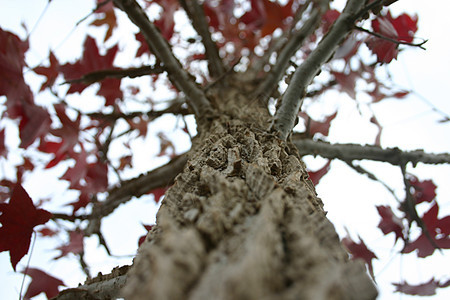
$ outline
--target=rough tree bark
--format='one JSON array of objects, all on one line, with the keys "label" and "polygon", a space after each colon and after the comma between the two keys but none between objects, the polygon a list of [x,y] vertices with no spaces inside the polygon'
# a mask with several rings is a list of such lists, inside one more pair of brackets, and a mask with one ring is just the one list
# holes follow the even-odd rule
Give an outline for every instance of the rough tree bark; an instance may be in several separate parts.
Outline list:
[{"label": "rough tree bark", "polygon": [[333,226],[327,219],[321,200],[317,196],[296,148],[290,141],[285,142],[266,130],[270,125],[270,114],[256,101],[251,101],[244,96],[246,90],[250,92],[253,86],[235,74],[210,93],[216,117],[199,124],[199,135],[195,139],[185,168],[176,178],[174,184],[167,192],[157,216],[157,224],[148,235],[138,254],[128,275],[127,283],[123,292],[126,299],[374,299],[377,293],[361,262],[349,261],[347,252],[343,249]]}]

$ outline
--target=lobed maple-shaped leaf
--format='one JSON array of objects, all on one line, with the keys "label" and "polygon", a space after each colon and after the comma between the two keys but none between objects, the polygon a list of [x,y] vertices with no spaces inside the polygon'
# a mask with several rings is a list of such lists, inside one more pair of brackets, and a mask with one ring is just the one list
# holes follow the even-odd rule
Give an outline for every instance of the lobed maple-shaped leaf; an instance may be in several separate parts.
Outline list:
[{"label": "lobed maple-shaped leaf", "polygon": [[405,281],[401,283],[392,283],[396,288],[395,292],[400,292],[408,295],[423,296],[431,296],[436,294],[436,288],[444,288],[450,286],[450,279],[446,282],[441,283],[440,281],[434,279],[434,277],[427,282],[422,284],[414,285],[409,284]]},{"label": "lobed maple-shaped leaf", "polygon": [[368,266],[369,272],[373,279],[374,275],[372,263],[372,259],[377,259],[376,255],[370,250],[367,247],[360,237],[359,238],[360,242],[358,243],[355,242],[348,236],[342,239],[343,246],[344,245],[345,246],[352,256],[352,259],[356,259],[359,258],[363,259]]},{"label": "lobed maple-shaped leaf", "polygon": [[107,29],[104,40],[105,43],[112,35],[113,31],[117,26],[117,20],[114,9],[114,6],[111,0],[106,5],[104,0],[96,0],[97,4],[97,5],[101,4],[101,7],[97,10],[95,12],[96,14],[101,16],[102,17],[95,20],[91,23],[91,25],[99,27],[105,25],[106,25]]},{"label": "lobed maple-shaped leaf", "polygon": [[314,172],[308,172],[310,180],[312,181],[314,185],[317,185],[322,177],[329,171],[330,167],[330,161],[328,161],[322,168]]},{"label": "lobed maple-shaped leaf", "polygon": [[303,118],[306,122],[306,128],[309,135],[309,136],[313,136],[317,133],[320,133],[324,136],[328,136],[330,125],[331,127],[331,121],[337,116],[337,112],[330,116],[326,117],[324,121],[316,121],[314,120],[305,113],[303,112],[299,112],[299,116]]},{"label": "lobed maple-shaped leaf", "polygon": [[62,127],[50,130],[51,134],[61,139],[61,142],[56,142],[41,140],[41,143],[39,147],[40,151],[48,153],[52,153],[56,156],[46,166],[46,168],[50,168],[56,165],[65,158],[67,154],[73,152],[73,148],[78,144],[78,141],[80,129],[81,115],[78,115],[76,120],[72,121],[67,115],[63,104],[55,104],[54,107],[56,114],[59,119]]},{"label": "lobed maple-shaped leaf", "polygon": [[47,79],[41,86],[40,91],[43,91],[45,88],[53,86],[54,83],[59,73],[60,64],[55,56],[52,51],[50,51],[49,56],[50,65],[51,66],[47,67],[40,66],[33,69],[35,73],[46,77]]},{"label": "lobed maple-shaped leaf", "polygon": [[24,296],[24,299],[29,299],[42,293],[46,293],[45,294],[49,300],[59,294],[58,286],[66,286],[63,281],[50,275],[39,269],[33,268],[28,268],[24,271],[21,272],[31,277],[31,281]]},{"label": "lobed maple-shaped leaf", "polygon": [[39,106],[35,105],[33,95],[28,85],[24,82],[23,69],[26,65],[25,60],[25,53],[28,49],[28,41],[21,41],[15,34],[5,31],[0,28],[0,96],[5,95],[7,99],[6,104],[6,112],[9,117],[13,119],[20,118],[19,129],[19,135],[21,140],[20,147],[25,149],[29,146],[38,138],[47,133],[51,122],[50,117],[46,110]]},{"label": "lobed maple-shaped leaf", "polygon": [[[118,50],[118,44],[108,50],[104,56],[100,55],[96,41],[88,35],[83,46],[83,54],[82,58],[73,64],[69,63],[62,65],[60,68],[66,80],[69,81],[79,79],[89,73],[100,70],[115,69],[113,62]],[[101,81],[99,90],[96,94],[105,96],[106,100],[106,105],[113,105],[116,99],[121,99],[124,95],[120,89],[120,79],[110,78]],[[69,94],[77,92],[81,93],[89,84],[77,82],[79,83],[71,83],[71,86],[68,91]]]},{"label": "lobed maple-shaped leaf", "polygon": [[446,249],[450,249],[450,216],[447,216],[441,219],[438,218],[439,207],[437,202],[423,215],[422,220],[424,223],[427,231],[430,236],[433,240],[435,245],[432,244],[429,239],[426,232],[422,232],[420,236],[416,240],[412,242],[407,244],[402,251],[404,253],[409,253],[417,249],[417,255],[422,258],[426,257],[433,254],[436,249],[435,246],[436,244],[439,248]]},{"label": "lobed maple-shaped leaf", "polygon": [[[418,17],[413,18],[406,14],[402,14],[396,18],[392,17],[389,10],[386,15],[377,18],[372,21],[372,27],[374,32],[386,37],[399,41],[410,42],[413,40],[414,33],[418,30],[417,25]],[[388,40],[372,36],[367,39],[366,43],[368,47],[377,57],[377,61],[381,63],[388,63],[397,58],[398,52],[398,44]]]},{"label": "lobed maple-shaped leaf", "polygon": [[0,252],[6,251],[10,251],[10,257],[13,268],[15,270],[17,264],[20,260],[28,251],[33,230],[35,226],[46,223],[52,216],[51,212],[41,209],[36,209],[30,197],[21,185],[18,182],[14,187],[12,191],[9,203],[0,203],[0,222],[2,223],[2,227],[0,227]]},{"label": "lobed maple-shaped leaf", "polygon": [[79,254],[84,252],[84,247],[83,240],[84,236],[82,232],[78,230],[74,231],[69,232],[69,243],[68,243],[57,248],[57,249],[61,251],[60,255],[54,258],[55,260],[67,255],[67,254],[71,253],[75,254]]},{"label": "lobed maple-shaped leaf", "polygon": [[382,219],[381,220],[378,226],[382,232],[386,235],[392,232],[395,233],[396,238],[395,239],[396,242],[399,238],[404,239],[403,230],[404,230],[404,226],[401,219],[394,214],[390,206],[376,206],[378,212]]}]

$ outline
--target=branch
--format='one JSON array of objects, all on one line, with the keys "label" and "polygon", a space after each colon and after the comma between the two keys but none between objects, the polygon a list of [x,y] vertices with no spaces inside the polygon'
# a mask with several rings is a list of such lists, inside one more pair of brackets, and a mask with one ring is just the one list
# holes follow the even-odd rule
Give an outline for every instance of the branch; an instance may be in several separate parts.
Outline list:
[{"label": "branch", "polygon": [[114,4],[119,8],[125,12],[133,23],[138,26],[145,38],[149,48],[163,64],[168,73],[169,78],[176,88],[183,92],[186,95],[188,104],[192,107],[196,116],[201,117],[210,115],[211,111],[211,105],[203,92],[198,86],[192,76],[188,72],[184,70],[181,64],[174,55],[168,43],[161,34],[159,30],[149,19],[143,10],[135,0],[113,0]]},{"label": "branch", "polygon": [[89,224],[85,230],[85,234],[88,235],[99,232],[100,220],[114,211],[119,205],[128,202],[133,196],[138,197],[156,188],[162,187],[166,187],[172,184],[174,179],[182,170],[187,161],[187,154],[183,154],[173,159],[167,164],[140,176],[123,182],[120,186],[115,188],[110,191],[108,196],[105,201],[97,202],[94,206],[90,217],[89,218]]},{"label": "branch", "polygon": [[390,148],[384,149],[379,146],[351,144],[331,144],[327,142],[319,141],[314,141],[310,139],[299,139],[297,135],[293,135],[293,143],[298,149],[301,156],[308,155],[319,155],[325,158],[334,159],[339,159],[344,161],[363,160],[363,159],[376,161],[387,162],[393,165],[402,165],[403,163],[410,162],[415,166],[419,162],[429,164],[450,164],[450,154],[448,153],[434,154],[426,153],[422,150],[408,151],[403,151],[397,148]]},{"label": "branch", "polygon": [[108,69],[96,71],[87,74],[78,79],[70,80],[63,83],[63,84],[70,83],[80,83],[91,84],[95,82],[98,82],[104,79],[109,78],[122,78],[126,77],[133,78],[147,75],[163,73],[164,69],[159,66],[144,66],[142,67],[122,69]]},{"label": "branch", "polygon": [[344,10],[326,35],[322,39],[317,46],[300,66],[296,70],[281,100],[281,104],[275,115],[274,121],[271,127],[278,135],[281,139],[286,140],[288,136],[295,124],[295,120],[302,104],[306,89],[316,75],[320,72],[321,68],[332,56],[339,45],[353,28],[356,17],[364,5],[365,1],[357,0],[348,0]]},{"label": "branch", "polygon": [[369,34],[379,38],[382,39],[389,41],[398,45],[403,44],[401,45],[406,45],[414,47],[418,47],[421,49],[425,50],[427,49],[423,47],[424,44],[428,42],[428,40],[425,40],[420,43],[413,43],[402,41],[383,35],[366,29],[358,26],[355,26],[355,29]]},{"label": "branch", "polygon": [[286,37],[287,42],[278,55],[276,63],[272,68],[269,73],[267,73],[265,78],[257,88],[252,96],[252,99],[257,99],[263,103],[267,103],[270,96],[277,86],[282,77],[285,73],[290,64],[289,63],[291,58],[303,44],[304,40],[311,34],[313,33],[320,23],[322,12],[320,9],[316,9],[302,27],[298,30],[292,33],[288,40]]},{"label": "branch", "polygon": [[192,22],[193,27],[202,38],[202,42],[205,48],[205,52],[208,62],[208,68],[210,75],[214,78],[218,78],[226,72],[224,67],[217,48],[211,37],[208,24],[206,21],[206,17],[204,13],[203,8],[198,2],[198,0],[180,0],[181,5],[182,5]]}]

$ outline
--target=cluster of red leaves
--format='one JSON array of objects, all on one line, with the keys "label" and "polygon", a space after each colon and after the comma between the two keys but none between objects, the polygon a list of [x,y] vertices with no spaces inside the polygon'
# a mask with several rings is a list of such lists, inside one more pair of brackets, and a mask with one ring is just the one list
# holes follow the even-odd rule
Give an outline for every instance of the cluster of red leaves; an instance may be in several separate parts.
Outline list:
[{"label": "cluster of red leaves", "polygon": [[[420,217],[425,225],[419,237],[410,243],[409,238],[409,233],[404,220],[410,220],[408,226],[410,229],[412,220],[406,211],[403,211],[403,216],[400,217],[395,214],[390,206],[376,206],[381,219],[378,226],[385,236],[393,232],[395,235],[395,242],[402,239],[405,245],[401,253],[410,253],[417,250],[417,256],[423,258],[432,255],[436,249],[436,245],[442,249],[450,249],[450,216],[438,218],[439,207],[437,201]],[[410,175],[409,182],[413,189],[412,194],[416,205],[423,202],[432,203],[436,195],[435,191],[436,187],[430,180],[419,181],[416,177]],[[417,285],[411,285],[405,282],[401,283],[395,283],[396,291],[412,295],[434,295],[437,288],[441,288],[449,286],[450,282],[441,283],[433,278],[428,282]],[[353,258],[361,258],[367,263],[370,273],[373,275],[372,259],[376,257],[374,253],[366,247],[363,241],[357,243],[347,237],[343,239],[343,243],[352,255]],[[429,239],[433,239],[433,244]]]}]

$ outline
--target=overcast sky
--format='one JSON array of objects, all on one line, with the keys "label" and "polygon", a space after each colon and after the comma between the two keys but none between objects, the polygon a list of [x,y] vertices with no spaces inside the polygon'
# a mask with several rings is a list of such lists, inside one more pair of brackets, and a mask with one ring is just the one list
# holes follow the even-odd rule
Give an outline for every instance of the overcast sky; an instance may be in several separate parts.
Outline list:
[{"label": "overcast sky", "polygon": [[[450,19],[447,15],[450,10],[450,0],[423,1],[415,0],[401,0],[391,7],[395,15],[403,11],[419,15],[419,30],[416,36],[430,40],[426,45],[427,51],[404,47],[398,58],[387,67],[398,86],[416,92],[405,100],[386,100],[372,107],[384,128],[381,143],[383,147],[398,147],[402,149],[424,149],[430,152],[450,152],[450,123],[436,123],[444,117],[436,109],[450,115],[450,101],[446,88],[450,86],[450,38],[448,34]],[[388,204],[396,207],[395,200],[381,185],[357,174],[341,162],[334,161],[330,172],[323,179],[317,188],[320,197],[324,200],[328,214],[341,236],[345,235],[344,225],[356,240],[359,234],[369,247],[376,252],[380,260],[374,264],[381,295],[378,299],[410,299],[414,298],[392,293],[390,282],[396,282],[406,279],[412,284],[421,283],[435,276],[439,279],[448,279],[449,259],[438,253],[424,260],[418,258],[413,254],[395,257],[392,249],[393,237],[384,237],[377,227],[379,220],[375,205]],[[53,49],[57,57],[62,61],[79,57],[89,21],[83,23],[74,30],[74,25],[91,11],[94,1],[53,0],[40,20],[40,16],[46,4],[47,0],[0,0],[0,26],[15,33],[23,38],[27,35],[21,25],[22,21],[31,32],[31,44],[27,59],[30,66],[34,66],[47,58],[49,48]],[[92,273],[109,271],[113,266],[130,263],[136,247],[137,238],[146,232],[137,220],[146,224],[154,222],[155,207],[151,196],[144,196],[142,201],[132,201],[105,220],[103,226],[106,238],[117,257],[113,259],[106,257],[103,248],[97,248],[97,238],[86,239],[86,248],[92,252],[86,256],[87,261],[93,264]],[[333,142],[373,143],[377,130],[357,113],[355,102],[344,95],[336,97],[336,104],[343,108],[333,123],[329,139]],[[59,252],[47,250],[59,246],[63,241],[38,238],[29,266],[38,267],[63,280],[68,286],[73,287],[84,278],[75,259],[52,260]],[[422,179],[432,179],[438,186],[438,198],[441,209],[440,216],[449,214],[450,166],[425,166],[420,164],[416,169],[409,166],[408,171]],[[33,199],[57,195],[73,198],[73,193],[65,193],[66,185],[59,185],[49,175],[60,176],[64,169],[54,169],[45,174],[50,188],[42,189],[42,173],[27,177],[25,187]],[[12,271],[7,251],[0,254],[0,299],[18,299],[21,277]],[[400,198],[403,194],[403,185],[399,169],[386,164],[365,161],[360,164],[373,172],[393,188]],[[187,135],[180,135],[177,131],[169,130],[168,135],[175,140],[177,153],[183,153],[189,145]],[[136,47],[135,43],[127,39],[128,32],[122,30],[114,36],[113,41],[119,40],[121,49]],[[160,120],[152,127],[150,135],[154,135],[175,119],[168,117]],[[324,160],[307,157],[310,168],[318,168],[325,164]],[[438,292],[438,296],[424,299],[450,299],[450,288]],[[168,159],[161,159],[141,165],[142,171],[163,163]],[[148,161],[149,152],[137,153],[135,160],[141,162]],[[134,55],[135,48],[119,57],[123,62]],[[19,270],[23,269],[27,261],[28,255],[18,265]],[[39,87],[41,82],[29,82],[35,90]],[[154,146],[157,140],[149,137],[148,144]],[[160,150],[153,146],[149,151],[154,155]],[[104,32],[90,29],[91,34]],[[12,158],[19,159],[20,155],[11,154]],[[125,226],[128,220],[135,226]],[[92,97],[95,91],[86,93]],[[45,97],[36,100],[46,101]],[[46,299],[42,296],[36,299]]]}]

